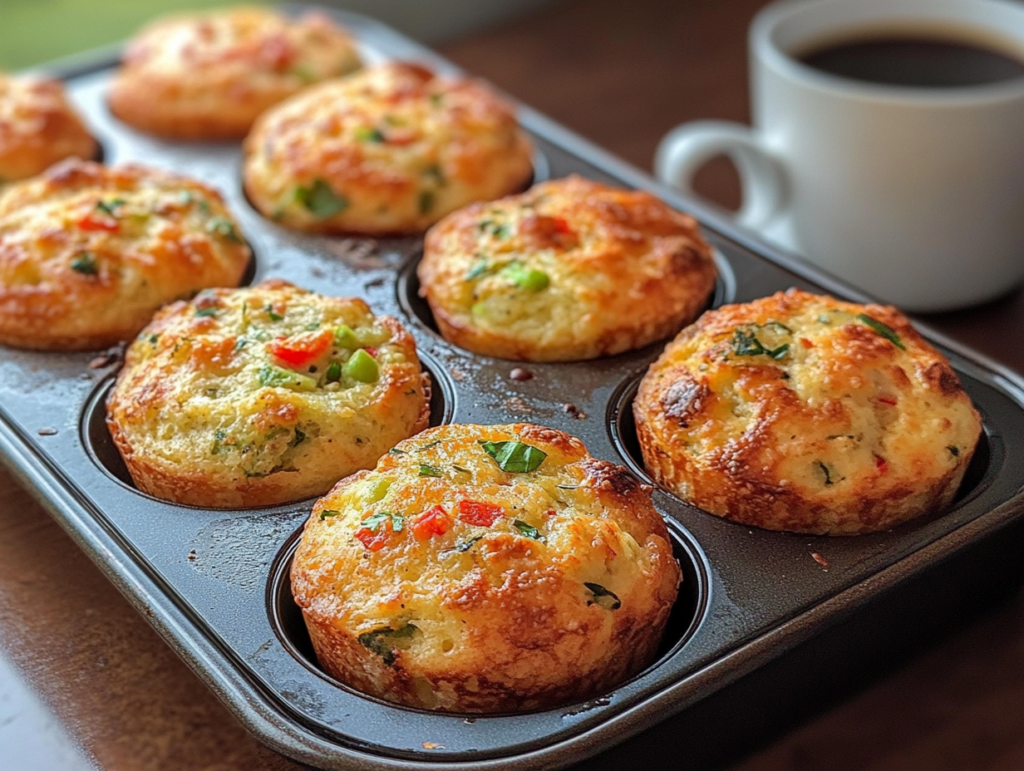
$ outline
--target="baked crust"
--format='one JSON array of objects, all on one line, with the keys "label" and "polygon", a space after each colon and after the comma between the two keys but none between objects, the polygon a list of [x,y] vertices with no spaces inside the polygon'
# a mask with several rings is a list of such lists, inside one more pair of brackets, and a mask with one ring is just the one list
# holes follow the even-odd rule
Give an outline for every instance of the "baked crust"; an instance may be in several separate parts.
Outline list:
[{"label": "baked crust", "polygon": [[519,129],[512,107],[477,80],[439,77],[417,65],[393,62],[366,68],[357,74],[313,87],[262,115],[245,142],[244,181],[249,200],[266,216],[287,227],[317,233],[351,233],[375,235],[420,232],[451,211],[478,200],[495,198],[526,186],[532,174],[531,143]]},{"label": "baked crust", "polygon": [[[665,524],[651,503],[650,490],[619,466],[589,456],[580,440],[559,431],[530,424],[496,426],[452,425],[431,429],[401,443],[373,469],[343,479],[315,505],[291,567],[292,587],[323,669],[353,687],[381,698],[424,709],[471,712],[512,712],[543,708],[591,697],[630,677],[654,660],[681,578]],[[484,442],[520,441],[547,454],[535,471],[504,471],[484,448]],[[448,523],[447,530],[422,532],[431,511]],[[385,519],[373,531],[373,516]]]},{"label": "baked crust", "polygon": [[0,185],[34,176],[42,172],[55,163],[69,157],[92,159],[98,155],[98,144],[66,97],[63,86],[60,81],[30,76],[10,76],[0,73]]},{"label": "baked crust", "polygon": [[348,34],[322,13],[309,13],[294,19],[266,8],[242,7],[233,9],[168,16],[145,26],[129,45],[107,99],[114,116],[141,130],[173,139],[199,140],[238,139],[244,137],[259,114],[309,85],[352,72],[360,66],[359,54]]},{"label": "baked crust", "polygon": [[[251,507],[297,500],[323,493],[341,476],[372,465],[379,456],[398,441],[426,427],[429,419],[429,383],[419,364],[413,339],[394,317],[375,317],[363,300],[327,297],[308,292],[281,280],[267,280],[249,289],[206,289],[190,302],[178,302],[163,308],[127,350],[125,364],[107,401],[107,426],[138,489],[165,500],[205,507]],[[347,363],[356,356],[374,359],[375,380],[349,373]]]},{"label": "baked crust", "polygon": [[981,420],[948,361],[916,332],[908,320],[893,307],[855,304],[793,290],[745,304],[725,306],[707,313],[670,343],[642,380],[633,409],[645,465],[658,482],[703,510],[747,525],[809,534],[850,535],[885,530],[925,513],[940,511],[952,502],[980,437]]},{"label": "baked crust", "polygon": [[716,270],[710,247],[701,237],[696,221],[645,192],[624,190],[574,176],[538,184],[526,192],[489,203],[479,203],[450,215],[428,232],[419,272],[422,294],[428,301],[443,337],[465,349],[502,358],[533,361],[564,361],[594,358],[637,348],[668,336],[693,319],[705,307],[715,286]]},{"label": "baked crust", "polygon": [[134,337],[159,306],[208,286],[238,285],[252,256],[218,191],[196,180],[138,166],[108,167],[71,158],[48,169],[43,175],[8,186],[0,195],[0,343],[22,348],[77,350],[109,346]]}]

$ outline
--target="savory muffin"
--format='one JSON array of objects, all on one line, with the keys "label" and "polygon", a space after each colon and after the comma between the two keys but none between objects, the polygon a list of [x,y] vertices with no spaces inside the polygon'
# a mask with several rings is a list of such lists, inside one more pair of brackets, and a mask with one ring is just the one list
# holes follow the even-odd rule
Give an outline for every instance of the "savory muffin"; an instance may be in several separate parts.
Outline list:
[{"label": "savory muffin", "polygon": [[291,568],[292,587],[322,667],[338,679],[373,696],[424,709],[468,712],[523,711],[553,706],[598,694],[636,673],[654,659],[681,579],[665,524],[651,504],[650,491],[622,468],[590,456],[578,438],[530,423],[498,426],[450,425],[428,430],[402,443],[381,458],[374,470],[346,477],[313,507]]},{"label": "savory muffin", "polygon": [[242,7],[164,17],[144,27],[129,45],[108,97],[110,110],[123,121],[144,131],[174,139],[239,139],[247,134],[258,114],[311,84],[352,72],[361,65],[357,50],[347,33],[321,13],[308,13],[296,19],[266,8]]},{"label": "savory muffin", "polygon": [[0,73],[0,186],[13,181],[35,176],[62,159],[70,157],[94,159],[99,151],[98,144],[66,98],[62,84],[56,80],[27,76],[15,77]]},{"label": "savory muffin", "polygon": [[131,338],[146,324],[157,307],[208,286],[238,285],[252,256],[218,192],[203,183],[170,173],[134,166],[110,167],[70,158],[48,169],[42,176],[10,185],[0,195],[0,343],[22,348],[76,350],[108,346]]},{"label": "savory muffin", "polygon": [[420,232],[446,214],[473,201],[503,196],[526,185],[532,175],[531,144],[519,129],[512,108],[479,81],[438,77],[418,65],[393,62],[366,68],[357,74],[313,87],[262,115],[245,142],[244,187],[255,207],[284,226],[310,232],[380,234]]},{"label": "savory muffin", "polygon": [[393,317],[375,317],[363,300],[321,296],[279,280],[268,280],[248,289],[205,289],[189,302],[178,302],[162,308],[127,350],[124,366],[109,397],[107,424],[138,489],[167,500],[204,507],[267,506],[323,493],[340,477],[371,466],[389,447],[425,427],[429,417],[429,383],[420,368],[413,339]]},{"label": "savory muffin", "polygon": [[578,360],[610,355],[649,344],[676,331],[704,309],[714,288],[716,272],[711,250],[700,234],[695,219],[674,210],[647,192],[623,190],[573,176],[539,184],[524,193],[489,203],[480,203],[451,214],[428,232],[419,273],[421,289],[445,338],[470,351],[511,359],[535,361]]},{"label": "savory muffin", "polygon": [[705,511],[752,526],[811,534],[850,535],[887,529],[926,512],[937,512],[952,502],[981,434],[981,420],[948,361],[918,335],[906,318],[892,307],[854,304],[792,290],[742,305],[732,305],[708,312],[671,342],[643,379],[633,408],[645,463],[655,480]]}]

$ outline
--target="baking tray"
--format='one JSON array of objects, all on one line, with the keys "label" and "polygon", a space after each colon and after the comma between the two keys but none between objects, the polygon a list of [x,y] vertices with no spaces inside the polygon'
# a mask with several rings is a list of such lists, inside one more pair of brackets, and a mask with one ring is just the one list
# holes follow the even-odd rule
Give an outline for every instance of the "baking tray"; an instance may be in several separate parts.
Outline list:
[{"label": "baking tray", "polygon": [[[718,745],[777,722],[799,693],[812,682],[829,683],[867,652],[897,652],[902,641],[969,606],[975,589],[991,597],[1016,582],[1024,477],[1024,389],[1018,377],[969,350],[924,330],[951,359],[984,419],[984,435],[955,506],[886,533],[838,539],[765,532],[710,517],[657,488],[653,499],[669,526],[685,578],[658,661],[627,682],[586,702],[520,715],[443,715],[396,706],[344,687],[319,670],[287,584],[288,563],[313,500],[259,509],[210,510],[167,503],[137,492],[115,452],[103,420],[103,401],[112,383],[117,356],[0,351],[0,457],[167,641],[257,737],[287,756],[324,769],[525,769],[561,767],[586,759],[590,769],[689,757],[692,762],[722,756]],[[522,383],[508,377],[516,363],[463,352],[441,340],[417,291],[416,270],[421,238],[341,239],[292,234],[261,218],[240,192],[240,147],[230,143],[170,143],[134,132],[109,116],[103,100],[117,54],[107,53],[59,70],[103,145],[108,164],[135,161],[194,175],[221,189],[255,251],[254,280],[277,276],[322,293],[363,297],[376,312],[397,315],[414,335],[433,382],[432,423],[534,421],[578,435],[594,455],[624,464],[649,483],[636,449],[630,406],[638,380],[663,344],[591,362],[525,365],[536,377]],[[863,295],[736,228],[722,213],[681,197],[523,105],[519,120],[536,141],[535,180],[575,173],[624,186],[645,188],[702,220],[721,270],[712,305],[754,299],[794,285],[863,301]],[[367,17],[323,9],[354,32],[368,61],[414,58],[450,75],[460,71],[437,55]],[[653,729],[611,754],[591,757],[648,729]]]}]

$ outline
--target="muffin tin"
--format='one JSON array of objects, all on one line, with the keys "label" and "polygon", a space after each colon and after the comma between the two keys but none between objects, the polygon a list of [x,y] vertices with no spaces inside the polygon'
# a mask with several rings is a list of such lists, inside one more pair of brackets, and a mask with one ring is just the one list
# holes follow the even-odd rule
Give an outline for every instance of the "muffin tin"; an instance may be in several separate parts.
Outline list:
[{"label": "muffin tin", "polygon": [[[835,630],[849,631],[866,646],[879,633],[899,637],[899,618],[923,629],[937,604],[921,587],[987,586],[993,593],[1014,574],[1011,545],[1019,539],[1024,481],[1024,389],[1017,377],[958,345],[926,333],[948,354],[984,419],[985,433],[955,505],[890,532],[841,540],[757,531],[704,514],[657,488],[653,499],[668,523],[685,578],[659,658],[635,678],[584,703],[515,716],[437,714],[400,707],[361,694],[329,678],[318,666],[287,582],[289,562],[313,500],[259,509],[209,510],[165,503],[135,490],[104,424],[103,404],[116,368],[116,353],[54,354],[0,349],[0,456],[168,642],[261,741],[298,760],[324,769],[522,769],[562,767],[589,757],[587,768],[618,767],[626,753],[590,757],[670,718],[666,724],[628,744],[629,762],[684,753],[694,760],[715,755],[714,741],[744,732],[707,730],[716,713],[738,720],[791,702],[792,692],[777,691],[779,661],[791,662],[784,680],[791,688],[830,678],[830,668],[856,657]],[[256,254],[251,280],[277,276],[323,293],[363,297],[376,312],[397,315],[412,333],[433,380],[432,423],[533,421],[579,435],[593,455],[621,463],[650,484],[637,448],[630,407],[639,379],[664,342],[619,356],[572,364],[522,364],[468,354],[438,336],[429,310],[417,294],[416,268],[422,239],[323,238],[290,233],[259,217],[242,195],[238,145],[169,143],[136,133],[109,116],[103,100],[115,60],[99,59],[62,74],[113,163],[136,161],[197,176],[224,192]],[[519,118],[536,143],[535,181],[575,173],[615,184],[645,188],[701,219],[721,271],[712,304],[750,300],[794,285],[863,301],[858,293],[758,241],[715,212],[677,195],[525,107]],[[326,10],[354,32],[368,61],[409,57],[451,74],[458,70],[434,54],[366,17]],[[533,373],[532,380],[513,380],[509,374],[517,366]]]}]

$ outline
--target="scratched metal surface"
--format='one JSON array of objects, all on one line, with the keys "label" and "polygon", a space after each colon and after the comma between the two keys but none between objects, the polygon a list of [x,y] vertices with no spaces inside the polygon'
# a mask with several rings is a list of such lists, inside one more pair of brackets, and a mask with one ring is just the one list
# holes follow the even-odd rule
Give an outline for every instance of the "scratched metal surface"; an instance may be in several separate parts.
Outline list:
[{"label": "scratched metal surface", "polygon": [[[284,579],[297,532],[310,511],[312,500],[258,510],[218,511],[171,505],[134,490],[103,425],[102,404],[116,365],[90,367],[97,353],[53,354],[0,349],[0,455],[105,572],[252,731],[273,747],[299,760],[325,768],[535,768],[568,765],[692,705],[809,637],[860,604],[1019,518],[1024,480],[1024,396],[1015,378],[957,346],[946,348],[985,419],[986,437],[956,506],[888,533],[841,540],[756,531],[707,516],[658,489],[654,500],[670,525],[686,579],[660,659],[636,678],[589,702],[525,715],[465,716],[435,714],[401,708],[362,695],[333,681],[318,669]],[[69,88],[104,144],[107,163],[140,162],[194,175],[220,188],[238,217],[256,255],[253,281],[276,276],[322,293],[363,297],[376,312],[397,315],[411,330],[434,380],[433,423],[535,421],[582,437],[593,455],[625,464],[647,480],[636,453],[629,404],[639,377],[663,345],[585,363],[526,365],[536,377],[519,383],[508,376],[515,363],[469,354],[442,341],[416,291],[415,270],[421,239],[340,239],[296,235],[263,219],[246,203],[240,187],[240,150],[235,144],[176,144],[141,135],[114,120],[103,105],[112,62],[99,62],[69,77]],[[795,285],[860,298],[851,291],[738,232],[716,214],[684,200],[524,107],[520,118],[537,143],[536,179],[576,173],[629,186],[647,187],[701,218],[718,254],[721,275],[713,304],[753,299]],[[363,17],[337,13],[360,39],[367,59],[414,58],[453,70],[428,51]],[[825,555],[826,567],[810,556]]]}]

